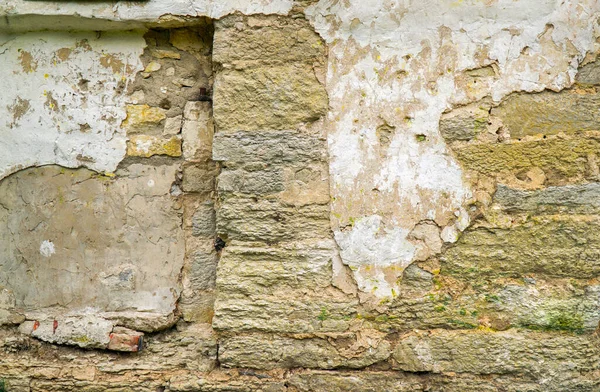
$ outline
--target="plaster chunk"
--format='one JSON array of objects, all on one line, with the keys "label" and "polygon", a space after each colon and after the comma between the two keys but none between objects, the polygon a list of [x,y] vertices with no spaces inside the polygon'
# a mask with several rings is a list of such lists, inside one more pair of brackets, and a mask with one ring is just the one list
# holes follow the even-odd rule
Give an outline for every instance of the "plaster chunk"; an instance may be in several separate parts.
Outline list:
[{"label": "plaster chunk", "polygon": [[[184,250],[180,216],[169,193],[171,184],[175,180],[176,166],[147,166],[136,164],[119,171],[117,177],[100,176],[86,169],[71,170],[55,166],[29,169],[16,173],[0,183],[0,238],[0,245],[4,250],[0,257],[0,285],[14,292],[15,307],[57,316],[69,311],[75,316],[86,307],[96,308],[100,312],[128,312],[152,315],[148,323],[157,329],[166,324],[159,319],[172,316],[179,291],[178,274],[183,264]],[[40,243],[52,242],[54,251],[40,254]]]},{"label": "plaster chunk", "polygon": [[14,37],[0,32],[1,59],[5,72],[16,77],[4,78],[0,84],[3,93],[0,97],[0,110],[4,123],[3,142],[0,146],[0,179],[22,168],[38,165],[58,164],[68,167],[86,167],[99,171],[113,172],[125,154],[125,135],[119,124],[125,119],[125,86],[132,81],[141,67],[140,56],[143,50],[144,42],[140,32],[97,35],[91,32],[69,33],[45,32],[41,33],[25,33]]},{"label": "plaster chunk", "polygon": [[110,341],[110,334],[113,329],[113,323],[91,314],[86,315],[59,317],[55,319],[51,319],[28,321],[22,324],[19,328],[22,333],[29,334],[41,340],[52,343],[78,346],[84,348],[95,348],[106,349]]}]

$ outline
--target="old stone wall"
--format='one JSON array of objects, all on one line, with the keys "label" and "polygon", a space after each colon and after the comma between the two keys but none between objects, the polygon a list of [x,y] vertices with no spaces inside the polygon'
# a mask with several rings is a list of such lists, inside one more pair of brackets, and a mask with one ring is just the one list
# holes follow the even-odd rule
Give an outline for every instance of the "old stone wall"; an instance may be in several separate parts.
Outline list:
[{"label": "old stone wall", "polygon": [[65,2],[6,0],[0,4],[0,60],[5,76],[0,83],[0,391],[516,391],[600,391],[600,234],[600,58],[600,4],[597,0],[381,1],[228,1]]}]

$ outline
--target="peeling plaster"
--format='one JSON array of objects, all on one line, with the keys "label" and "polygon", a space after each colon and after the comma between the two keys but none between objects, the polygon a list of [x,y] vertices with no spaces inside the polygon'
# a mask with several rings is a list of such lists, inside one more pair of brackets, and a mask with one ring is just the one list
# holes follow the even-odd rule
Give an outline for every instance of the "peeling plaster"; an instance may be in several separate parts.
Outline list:
[{"label": "peeling plaster", "polygon": [[[6,15],[6,20],[0,20],[0,28],[19,30],[34,30],[42,28],[56,29],[58,26],[50,24],[46,25],[51,19],[62,19],[68,27],[97,25],[98,29],[133,28],[139,28],[146,24],[156,25],[161,20],[167,23],[179,17],[206,17],[217,19],[235,12],[240,12],[244,14],[278,14],[285,15],[289,13],[294,4],[294,0],[261,0],[257,1],[235,0],[202,0],[198,1],[184,0],[149,0],[141,2],[113,2],[107,3],[83,2],[41,1],[32,2],[25,0],[6,0],[0,7],[0,15]],[[76,19],[70,18],[74,15],[78,15]],[[18,17],[28,15],[25,19]],[[40,27],[40,23],[46,26]]]},{"label": "peeling plaster", "polygon": [[0,35],[0,57],[6,77],[0,80],[0,110],[3,133],[0,143],[0,179],[22,168],[50,164],[57,164],[67,167],[85,167],[98,171],[113,172],[126,153],[126,136],[120,125],[125,116],[125,87],[142,67],[140,59],[145,43],[141,33],[125,32],[117,34],[105,33],[100,36],[95,33],[52,33],[25,33],[18,36]]},{"label": "peeling plaster", "polygon": [[[309,20],[329,45],[329,60],[326,84],[330,100],[330,110],[327,120],[332,199],[332,224],[343,262],[350,266],[360,289],[380,297],[393,296],[403,269],[416,259],[408,236],[415,225],[424,220],[431,220],[440,226],[443,240],[452,243],[470,222],[464,207],[473,196],[461,169],[449,152],[438,130],[441,114],[454,106],[470,103],[488,96],[497,102],[513,91],[560,90],[572,84],[576,69],[587,53],[597,49],[599,1],[527,0],[469,1],[409,0],[363,2],[358,0],[324,0],[306,9]],[[375,130],[382,127],[393,130],[382,143]]]}]

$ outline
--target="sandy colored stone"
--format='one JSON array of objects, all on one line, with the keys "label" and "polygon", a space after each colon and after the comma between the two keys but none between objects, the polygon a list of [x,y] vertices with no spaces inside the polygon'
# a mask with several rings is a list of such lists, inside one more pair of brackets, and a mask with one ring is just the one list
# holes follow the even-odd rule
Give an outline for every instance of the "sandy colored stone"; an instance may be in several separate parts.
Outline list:
[{"label": "sandy colored stone", "polygon": [[525,172],[533,168],[540,168],[548,174],[547,185],[561,185],[584,178],[588,172],[587,157],[591,154],[600,154],[600,145],[595,138],[575,137],[577,138],[557,138],[546,140],[537,140],[507,143],[489,144],[471,144],[453,147],[460,163],[467,169],[493,176],[507,176],[513,178],[519,173]]},{"label": "sandy colored stone", "polygon": [[178,157],[182,155],[181,143],[182,143],[181,139],[175,136],[168,139],[153,136],[141,135],[132,135],[127,142],[127,155],[134,157],[143,157],[147,158],[156,155],[165,155],[173,157]]},{"label": "sandy colored stone", "polygon": [[579,372],[584,372],[595,368],[598,355],[598,347],[594,337],[535,333],[495,332],[495,333],[476,331],[471,332],[435,330],[428,333],[417,333],[409,334],[401,338],[394,351],[393,357],[397,363],[395,367],[401,370],[413,372],[432,372],[436,373],[449,372],[484,374],[502,374],[534,372],[551,379],[560,380],[578,376]]},{"label": "sandy colored stone", "polygon": [[575,217],[550,217],[537,217],[526,223],[516,225],[510,229],[487,227],[468,229],[462,236],[459,241],[448,249],[441,258],[444,268],[453,273],[465,275],[500,275],[518,277],[528,273],[534,273],[547,276],[560,277],[586,278],[596,276],[600,271],[600,264],[597,256],[600,249],[600,239],[597,219],[579,219]]},{"label": "sandy colored stone", "polygon": [[502,104],[491,111],[491,115],[499,117],[513,139],[517,139],[530,135],[551,135],[561,132],[567,134],[600,129],[600,117],[595,109],[600,103],[600,95],[593,93],[582,93],[575,91],[565,91],[558,93],[548,91],[536,94],[516,94],[505,100]]},{"label": "sandy colored stone", "polygon": [[216,77],[213,101],[214,119],[220,131],[276,130],[294,129],[303,123],[313,122],[325,115],[327,108],[327,96],[323,85],[317,80],[311,66],[292,64],[287,65],[241,70],[232,69],[219,72]]},{"label": "sandy colored stone", "polygon": [[153,107],[146,105],[127,105],[127,116],[122,125],[127,131],[129,133],[144,132],[150,128],[154,127],[166,118],[165,110],[157,107]]},{"label": "sandy colored stone", "polygon": [[229,238],[248,241],[261,241],[273,243],[282,241],[299,240],[314,238],[328,238],[330,234],[329,219],[329,208],[325,205],[310,205],[299,207],[288,206],[280,202],[262,199],[257,201],[250,198],[236,197],[236,199],[224,197],[221,206],[217,213],[217,232],[227,234]]},{"label": "sandy colored stone", "polygon": [[267,340],[264,335],[252,334],[247,334],[243,336],[224,338],[219,347],[219,358],[223,367],[238,367],[260,369],[285,368],[311,368],[332,369],[341,367],[350,368],[361,368],[387,359],[391,353],[390,343],[384,340],[370,339],[361,347],[357,346],[356,351],[351,354],[338,350],[335,345],[324,339],[294,339],[278,337],[273,337]]},{"label": "sandy colored stone", "polygon": [[166,119],[165,124],[163,131],[163,135],[166,136],[174,136],[180,133],[181,132],[182,124],[182,116],[180,115],[175,117],[169,118]]},{"label": "sandy colored stone", "polygon": [[[213,62],[241,66],[258,63],[266,64],[273,63],[304,62],[322,61],[325,54],[325,44],[309,23],[303,19],[293,19],[277,16],[250,16],[232,15],[218,21],[216,25],[215,38],[213,45]],[[240,29],[241,24],[244,28]]]},{"label": "sandy colored stone", "polygon": [[185,192],[209,193],[215,190],[215,179],[218,172],[218,169],[214,163],[205,161],[184,166],[183,171],[183,176],[182,187]]}]

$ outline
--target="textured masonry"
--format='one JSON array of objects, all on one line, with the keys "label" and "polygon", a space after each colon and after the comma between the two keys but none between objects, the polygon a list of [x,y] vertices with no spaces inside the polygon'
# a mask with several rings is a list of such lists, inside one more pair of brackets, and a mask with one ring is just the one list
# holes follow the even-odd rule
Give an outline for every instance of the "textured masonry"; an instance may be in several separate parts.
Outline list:
[{"label": "textured masonry", "polygon": [[503,1],[366,5],[360,1],[183,2],[101,3],[10,2],[0,5],[0,62],[8,70],[0,100],[0,348],[0,380],[8,391],[447,391],[596,391],[600,389],[600,283],[600,143],[600,45],[600,5],[595,1]]}]

